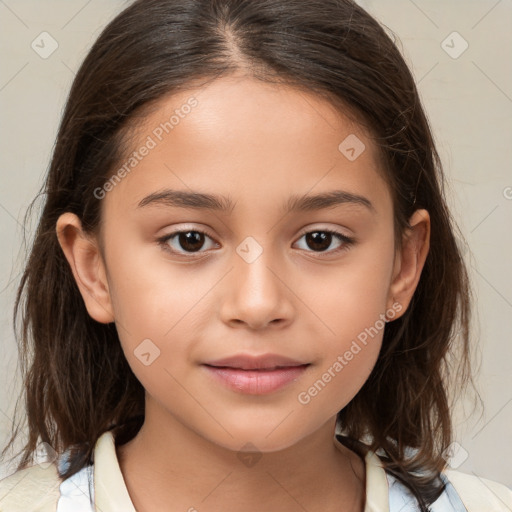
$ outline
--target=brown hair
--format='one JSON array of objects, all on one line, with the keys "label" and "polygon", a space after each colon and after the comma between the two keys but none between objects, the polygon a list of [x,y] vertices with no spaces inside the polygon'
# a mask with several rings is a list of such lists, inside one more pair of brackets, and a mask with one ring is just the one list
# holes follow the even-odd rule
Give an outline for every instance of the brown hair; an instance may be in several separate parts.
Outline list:
[{"label": "brown hair", "polygon": [[[66,211],[77,214],[88,231],[97,233],[101,221],[101,203],[92,192],[112,175],[125,150],[130,130],[158,100],[173,92],[241,70],[259,80],[283,83],[321,95],[367,128],[379,150],[380,163],[393,199],[397,248],[415,208],[426,208],[431,218],[430,251],[411,304],[402,317],[386,325],[382,348],[376,366],[361,390],[337,416],[347,444],[359,452],[381,448],[384,468],[411,488],[423,510],[438,497],[444,488],[437,474],[447,465],[443,454],[453,440],[449,394],[472,383],[469,336],[470,288],[466,269],[456,239],[462,239],[445,203],[443,170],[414,80],[398,49],[384,28],[361,7],[349,0],[137,0],[117,16],[102,32],[77,72],[64,112],[43,191],[45,202],[31,251],[18,289],[13,318],[16,332],[20,307],[23,314],[19,343],[29,435],[18,470],[27,466],[40,438],[59,452],[70,449],[70,463],[61,478],[69,477],[89,463],[96,440],[108,429],[120,428],[115,443],[122,444],[135,436],[144,421],[144,389],[131,370],[122,351],[115,325],[98,323],[89,316],[70,269],[57,240],[55,227],[59,215]],[[456,378],[450,388],[448,377]],[[18,434],[17,427],[8,446]]]}]

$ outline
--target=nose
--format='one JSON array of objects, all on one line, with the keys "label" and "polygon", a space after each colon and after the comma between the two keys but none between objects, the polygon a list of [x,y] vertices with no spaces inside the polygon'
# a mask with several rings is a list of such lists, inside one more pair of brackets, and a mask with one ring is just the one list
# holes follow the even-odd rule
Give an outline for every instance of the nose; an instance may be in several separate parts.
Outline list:
[{"label": "nose", "polygon": [[237,253],[233,259],[233,267],[226,279],[221,307],[221,316],[223,321],[234,327],[239,326],[245,326],[258,331],[270,325],[278,325],[283,327],[292,321],[294,313],[294,307],[291,299],[293,293],[288,284],[282,265],[278,265],[275,257],[268,251],[263,250],[256,258],[246,258]]}]

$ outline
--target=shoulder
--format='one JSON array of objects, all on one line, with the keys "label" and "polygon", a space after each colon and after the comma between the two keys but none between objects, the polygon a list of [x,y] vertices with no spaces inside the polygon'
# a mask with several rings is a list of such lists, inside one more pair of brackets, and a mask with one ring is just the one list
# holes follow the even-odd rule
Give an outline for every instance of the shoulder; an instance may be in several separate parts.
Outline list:
[{"label": "shoulder", "polygon": [[[512,490],[501,483],[453,470],[446,470],[441,473],[441,478],[445,484],[444,491],[430,507],[431,512],[480,512],[484,511],[505,512],[512,510]],[[389,512],[417,512],[419,508],[418,502],[409,489],[391,475],[386,473],[389,487]]]},{"label": "shoulder", "polygon": [[77,510],[93,512],[94,491],[93,484],[93,465],[86,466],[67,479],[61,479],[58,473],[58,462],[42,466],[36,465],[19,471],[0,481],[0,512],[17,512],[21,511],[40,512],[73,512]]},{"label": "shoulder", "polygon": [[459,471],[447,469],[443,473],[447,479],[457,492],[469,512],[481,510],[492,510],[498,512],[512,510],[512,490],[503,484],[495,481],[480,477],[474,474],[467,474]]},{"label": "shoulder", "polygon": [[55,511],[60,494],[59,488],[61,483],[56,464],[51,462],[51,464],[35,465],[18,471],[8,476],[0,481],[0,512],[16,512],[22,510],[29,510],[33,512],[46,512]]}]

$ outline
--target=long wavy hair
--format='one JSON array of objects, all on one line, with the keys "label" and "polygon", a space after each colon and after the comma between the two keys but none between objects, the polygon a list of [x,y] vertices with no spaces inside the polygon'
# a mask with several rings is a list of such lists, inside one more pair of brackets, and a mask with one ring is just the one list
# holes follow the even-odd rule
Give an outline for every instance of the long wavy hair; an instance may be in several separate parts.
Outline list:
[{"label": "long wavy hair", "polygon": [[[371,375],[351,402],[337,414],[337,425],[343,430],[343,443],[362,454],[379,448],[384,469],[409,487],[425,512],[445,488],[438,474],[447,466],[446,451],[454,439],[450,411],[457,395],[473,383],[470,336],[471,289],[459,242],[463,238],[446,205],[444,170],[412,75],[398,48],[394,34],[351,0],[137,0],[115,17],[102,32],[84,60],[74,80],[61,121],[48,173],[40,193],[45,201],[16,295],[13,320],[24,387],[15,407],[23,399],[29,438],[22,450],[18,470],[30,464],[39,441],[47,443],[59,453],[69,450],[69,465],[59,476],[68,478],[91,462],[95,442],[106,430],[117,429],[116,445],[134,438],[144,421],[144,390],[125,359],[114,324],[101,324],[91,319],[56,236],[56,220],[65,211],[76,213],[87,231],[97,234],[101,219],[101,202],[94,193],[113,173],[124,158],[131,131],[164,96],[242,70],[248,76],[270,83],[285,84],[315,93],[366,128],[378,148],[379,164],[393,199],[396,248],[400,247],[402,236],[415,209],[426,208],[431,218],[430,248],[416,292],[405,314],[385,327],[381,352]],[[20,433],[17,425],[2,457]]]}]

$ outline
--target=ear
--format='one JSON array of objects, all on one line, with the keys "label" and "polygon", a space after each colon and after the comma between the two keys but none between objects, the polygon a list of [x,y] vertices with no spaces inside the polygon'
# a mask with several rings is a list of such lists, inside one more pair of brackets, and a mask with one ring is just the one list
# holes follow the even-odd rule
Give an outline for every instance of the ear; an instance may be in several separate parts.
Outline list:
[{"label": "ear", "polygon": [[67,212],[59,217],[56,224],[56,230],[59,243],[71,268],[74,277],[84,301],[89,315],[95,320],[101,323],[109,323],[115,321],[103,259],[96,240],[83,231],[80,219],[74,214]]},{"label": "ear", "polygon": [[392,279],[389,290],[388,301],[388,308],[391,308],[394,303],[398,303],[402,306],[399,313],[393,318],[395,319],[403,315],[407,309],[411,301],[420,278],[423,267],[427,257],[430,245],[430,217],[427,210],[420,209],[415,211],[409,220],[410,227],[406,228],[402,240],[402,248],[396,253]]}]

